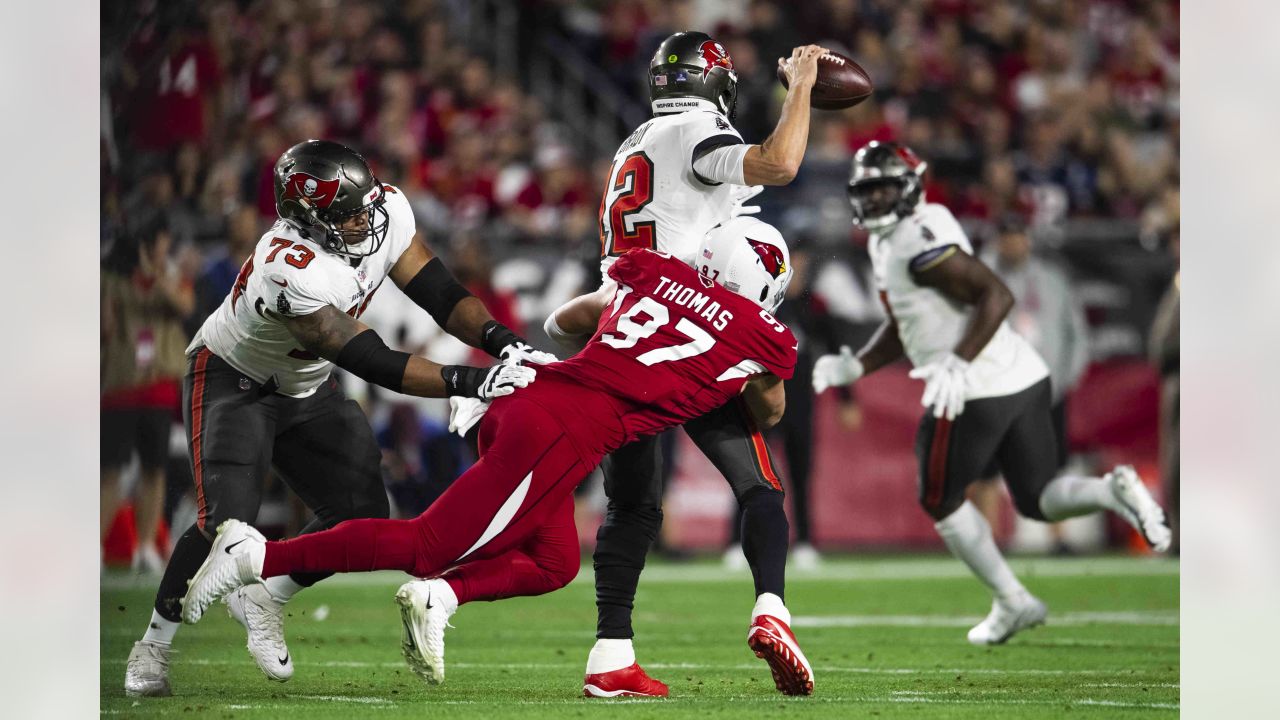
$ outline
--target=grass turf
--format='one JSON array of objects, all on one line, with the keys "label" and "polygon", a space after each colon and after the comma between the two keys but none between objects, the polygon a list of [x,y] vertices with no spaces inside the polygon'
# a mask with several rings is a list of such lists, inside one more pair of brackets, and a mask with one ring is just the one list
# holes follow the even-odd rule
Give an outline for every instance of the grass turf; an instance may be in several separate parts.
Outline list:
[{"label": "grass turf", "polygon": [[830,560],[819,573],[790,573],[787,595],[798,637],[815,670],[815,696],[786,699],[775,690],[766,665],[746,649],[745,637],[752,600],[749,574],[728,572],[708,563],[651,566],[642,579],[635,620],[637,657],[651,674],[672,686],[669,700],[585,700],[579,696],[586,655],[593,641],[594,611],[589,561],[576,582],[553,595],[463,606],[448,634],[447,682],[428,688],[409,672],[399,656],[399,621],[392,595],[404,578],[394,572],[333,578],[301,594],[291,603],[286,628],[297,672],[286,685],[266,681],[246,653],[243,632],[217,604],[199,626],[182,628],[175,642],[171,698],[128,699],[122,689],[125,659],[148,619],[156,581],[109,574],[101,592],[101,709],[106,717],[308,718],[419,718],[434,710],[451,718],[541,717],[742,717],[748,714],[793,717],[1028,718],[1177,716],[1179,699],[1178,567],[1176,561],[1120,558],[1014,560],[1015,571],[1051,607],[1048,625],[1020,634],[1003,647],[975,648],[965,642],[965,632],[989,607],[987,592],[954,560],[935,557]]}]

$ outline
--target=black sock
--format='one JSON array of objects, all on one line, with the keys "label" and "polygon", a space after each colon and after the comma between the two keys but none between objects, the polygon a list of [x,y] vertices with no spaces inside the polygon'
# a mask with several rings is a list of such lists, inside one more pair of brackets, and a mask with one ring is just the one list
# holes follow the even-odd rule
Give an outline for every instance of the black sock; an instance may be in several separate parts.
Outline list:
[{"label": "black sock", "polygon": [[176,544],[161,580],[155,603],[155,610],[164,618],[173,622],[181,622],[181,600],[186,594],[188,581],[194,576],[206,558],[212,546],[212,542],[193,524],[181,537]]},{"label": "black sock", "polygon": [[784,600],[785,570],[789,539],[789,525],[783,505],[784,494],[780,491],[761,489],[747,494],[740,502],[742,514],[742,549],[751,567],[757,596],[765,592],[772,593]]},{"label": "black sock", "polygon": [[606,516],[597,533],[597,544],[593,557],[598,615],[597,638],[628,639],[633,637],[631,618],[639,577],[644,567],[646,555],[657,536],[662,520],[661,508],[623,505],[610,502]]}]

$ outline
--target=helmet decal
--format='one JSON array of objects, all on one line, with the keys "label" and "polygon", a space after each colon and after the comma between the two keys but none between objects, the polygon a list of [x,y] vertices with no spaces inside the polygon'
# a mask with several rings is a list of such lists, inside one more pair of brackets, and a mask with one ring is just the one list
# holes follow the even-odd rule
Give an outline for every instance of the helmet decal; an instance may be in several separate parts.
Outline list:
[{"label": "helmet decal", "polygon": [[748,242],[759,257],[765,270],[775,279],[787,271],[786,264],[781,249],[772,244],[752,239],[746,238]]},{"label": "helmet decal", "polygon": [[320,208],[327,208],[336,199],[340,186],[340,179],[322,180],[305,173],[298,172],[290,175],[286,180],[282,200],[305,200],[308,204]]},{"label": "helmet decal", "polygon": [[897,155],[911,170],[916,171],[921,164],[920,158],[908,147],[901,145],[896,145],[895,150]]},{"label": "helmet decal", "polygon": [[723,46],[718,41],[708,40],[702,43],[699,49],[705,64],[702,73],[704,79],[714,67],[718,66],[732,72],[734,68],[732,60]]}]

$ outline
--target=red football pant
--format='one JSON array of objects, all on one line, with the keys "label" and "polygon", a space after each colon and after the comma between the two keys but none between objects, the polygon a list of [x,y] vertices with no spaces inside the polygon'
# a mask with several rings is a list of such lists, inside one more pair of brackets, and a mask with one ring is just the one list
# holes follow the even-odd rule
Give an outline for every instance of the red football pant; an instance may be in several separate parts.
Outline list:
[{"label": "red football pant", "polygon": [[[485,416],[480,433],[481,458],[421,515],[411,520],[363,519],[346,521],[329,530],[305,535],[288,541],[267,543],[263,577],[309,572],[358,572],[395,569],[420,577],[433,577],[467,560],[448,574],[460,601],[537,594],[561,587],[575,576],[579,560],[576,530],[573,524],[572,490],[600,460],[579,452],[556,420],[540,406],[516,395],[496,401]],[[507,573],[496,572],[499,562],[508,566]]]}]

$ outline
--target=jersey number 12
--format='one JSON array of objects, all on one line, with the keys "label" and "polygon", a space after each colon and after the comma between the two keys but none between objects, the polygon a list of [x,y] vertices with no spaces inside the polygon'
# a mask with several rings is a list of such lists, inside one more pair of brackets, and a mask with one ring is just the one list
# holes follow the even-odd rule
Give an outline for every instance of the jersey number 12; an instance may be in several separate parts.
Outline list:
[{"label": "jersey number 12", "polygon": [[642,151],[633,153],[611,166],[599,213],[599,225],[602,256],[619,256],[635,248],[656,249],[656,229],[654,221],[640,221],[633,217],[649,204],[653,197],[654,170],[652,160]]}]

